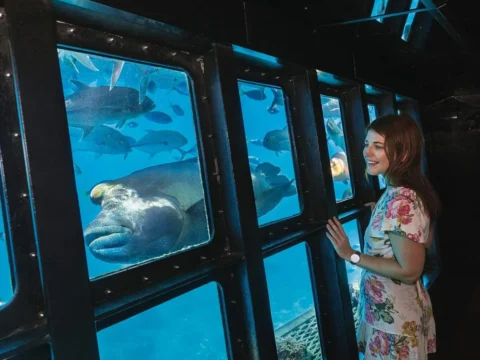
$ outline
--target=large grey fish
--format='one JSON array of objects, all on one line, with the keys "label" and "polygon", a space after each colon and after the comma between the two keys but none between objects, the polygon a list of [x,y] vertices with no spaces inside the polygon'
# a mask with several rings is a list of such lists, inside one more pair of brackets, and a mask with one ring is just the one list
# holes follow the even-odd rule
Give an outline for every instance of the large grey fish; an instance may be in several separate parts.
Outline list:
[{"label": "large grey fish", "polygon": [[[202,181],[197,157],[186,160],[149,167],[115,180],[102,182],[93,187],[90,193],[90,199],[94,204],[101,205],[102,209],[95,219],[85,229],[84,236],[86,244],[93,255],[100,260],[112,263],[136,263],[165,255],[209,240],[210,234],[208,229]],[[258,216],[262,216],[278,205],[283,197],[292,195],[297,191],[289,179],[278,175],[279,168],[267,163],[252,168],[251,174]]]},{"label": "large grey fish", "polygon": [[283,129],[279,130],[273,130],[266,133],[263,140],[257,139],[249,140],[248,142],[252,143],[252,144],[265,147],[267,149],[275,152],[277,156],[285,151],[291,151],[291,146],[288,128],[286,125]]},{"label": "large grey fish", "polygon": [[126,87],[116,86],[110,91],[109,86],[90,87],[87,85],[75,80],[70,80],[77,86],[77,91],[65,99],[65,104],[67,112],[67,117],[69,126],[81,128],[84,130],[84,136],[88,135],[89,131],[96,126],[108,123],[114,123],[118,129],[123,126],[127,120],[135,118],[148,112],[155,108],[155,104],[149,97],[145,97],[144,101],[138,105],[138,91],[132,88]]},{"label": "large grey fish", "polygon": [[136,142],[133,146],[134,148],[149,154],[151,159],[156,154],[160,152],[169,152],[176,149],[182,154],[183,152],[179,148],[183,146],[189,141],[183,135],[176,131],[168,130],[154,130],[146,129],[147,134]]},{"label": "large grey fish", "polygon": [[128,154],[132,151],[132,146],[136,141],[132,138],[124,135],[120,132],[108,126],[100,125],[89,131],[88,136],[81,136],[72,130],[70,135],[72,151],[81,151],[94,152],[97,158],[104,154],[109,154],[113,155],[118,154],[124,154],[124,159],[126,159]]},{"label": "large grey fish", "polygon": [[171,90],[175,88],[174,87],[175,73],[168,69],[158,67],[145,71],[141,79],[139,87],[139,103],[141,103],[145,97],[147,92],[155,93],[157,89],[167,90],[167,89]]}]

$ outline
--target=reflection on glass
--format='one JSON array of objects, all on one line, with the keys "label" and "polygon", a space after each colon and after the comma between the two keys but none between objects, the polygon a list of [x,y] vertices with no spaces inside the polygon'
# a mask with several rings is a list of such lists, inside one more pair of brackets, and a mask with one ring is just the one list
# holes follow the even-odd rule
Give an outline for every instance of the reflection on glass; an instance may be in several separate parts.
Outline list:
[{"label": "reflection on glass", "polygon": [[209,241],[211,232],[206,214],[206,204],[198,158],[192,101],[188,78],[184,72],[60,49],[58,53],[67,113],[77,190],[87,251],[89,273],[91,278],[134,264],[184,251]]},{"label": "reflection on glass", "polygon": [[258,222],[260,226],[300,214],[300,202],[295,183],[295,175],[291,136],[288,127],[283,90],[275,86],[238,81],[238,85],[245,131],[247,142],[251,175],[254,192]]},{"label": "reflection on glass", "polygon": [[168,360],[187,359],[209,359],[222,360],[227,359],[226,346],[219,300],[219,291],[216,283],[212,282],[171,300],[98,332],[97,334],[100,356],[101,360],[121,360],[140,359],[145,360],[164,359]]},{"label": "reflection on glass", "polygon": [[349,163],[347,157],[347,151],[343,127],[343,123],[339,98],[321,95],[321,100],[325,127],[327,136],[328,148],[332,177],[334,181],[334,186],[336,203],[353,198],[353,191],[350,179]]},{"label": "reflection on glass", "polygon": [[[372,104],[369,104],[367,105],[368,109],[368,113],[370,122],[374,121],[377,117],[378,115],[376,106]],[[384,177],[381,175],[379,175],[378,178],[379,184],[379,188],[382,189],[386,188],[386,183]]]},{"label": "reflection on glass", "polygon": [[[411,33],[411,29],[416,13],[411,13],[407,15],[407,17],[402,34],[402,40],[407,41],[408,41],[409,38]],[[419,0],[412,0],[410,7],[410,11],[411,10],[417,9],[419,4]]]},{"label": "reflection on glass", "polygon": [[265,259],[265,267],[269,297],[278,355],[280,359],[321,359],[321,349],[313,298],[311,282],[305,243],[301,243]]},{"label": "reflection on glass", "polygon": [[[351,298],[352,310],[354,317],[355,328],[357,328],[359,319],[357,312],[358,301],[359,297],[359,287],[361,276],[362,269],[359,267],[350,263],[349,261],[345,261],[348,281],[350,293]],[[351,245],[353,249],[361,252],[360,242],[358,229],[357,220],[352,220],[347,223],[343,224],[344,229],[347,235]]]},{"label": "reflection on glass", "polygon": [[[371,15],[372,17],[377,16],[384,15],[386,12],[387,7],[388,3],[388,0],[375,0],[374,3]],[[383,18],[380,18],[375,20],[378,20],[376,21],[383,22]]]},{"label": "reflection on glass", "polygon": [[7,233],[4,221],[6,220],[3,213],[3,207],[0,203],[0,309],[8,304],[8,302],[12,299],[14,290],[12,280],[11,267],[11,263],[9,259],[9,255],[7,245]]}]

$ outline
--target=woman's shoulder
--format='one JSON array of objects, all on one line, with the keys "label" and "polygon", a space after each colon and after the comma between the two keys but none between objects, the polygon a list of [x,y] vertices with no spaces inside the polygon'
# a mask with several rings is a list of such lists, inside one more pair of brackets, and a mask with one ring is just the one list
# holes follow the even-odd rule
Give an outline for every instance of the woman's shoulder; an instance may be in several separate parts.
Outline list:
[{"label": "woman's shoulder", "polygon": [[396,198],[400,198],[404,200],[415,202],[416,202],[420,199],[419,198],[416,192],[416,191],[410,188],[402,186],[391,186],[386,189],[386,200],[389,201]]}]

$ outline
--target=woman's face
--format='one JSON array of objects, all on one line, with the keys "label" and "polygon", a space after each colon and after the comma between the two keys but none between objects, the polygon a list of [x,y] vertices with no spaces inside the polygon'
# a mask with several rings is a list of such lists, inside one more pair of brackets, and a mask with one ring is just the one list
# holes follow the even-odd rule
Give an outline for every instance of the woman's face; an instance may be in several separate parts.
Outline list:
[{"label": "woman's face", "polygon": [[367,170],[368,174],[373,176],[384,175],[387,170],[389,166],[389,161],[386,154],[385,149],[385,138],[372,130],[369,130],[366,137],[364,146],[363,155],[367,165]]}]

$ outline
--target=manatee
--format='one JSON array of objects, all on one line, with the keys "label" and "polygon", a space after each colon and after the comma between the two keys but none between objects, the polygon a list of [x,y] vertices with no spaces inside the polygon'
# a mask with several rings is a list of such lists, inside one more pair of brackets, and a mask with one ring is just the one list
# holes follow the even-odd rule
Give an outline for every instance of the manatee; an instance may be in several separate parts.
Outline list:
[{"label": "manatee", "polygon": [[[94,204],[101,205],[102,209],[95,219],[85,229],[84,236],[87,247],[96,258],[109,263],[136,263],[175,252],[208,241],[210,237],[204,199],[203,186],[197,157],[186,160],[149,167],[115,180],[102,182],[93,187],[90,193],[90,199]],[[278,175],[280,169],[268,163],[262,163],[252,169],[252,179],[258,216],[263,216],[277,206],[283,197],[295,194],[296,189],[291,180],[282,175]]]}]

